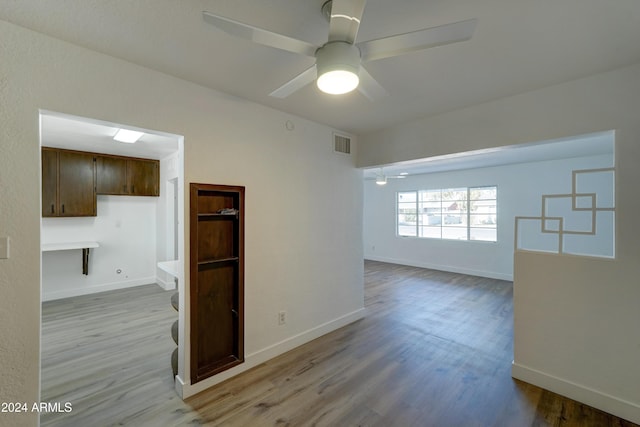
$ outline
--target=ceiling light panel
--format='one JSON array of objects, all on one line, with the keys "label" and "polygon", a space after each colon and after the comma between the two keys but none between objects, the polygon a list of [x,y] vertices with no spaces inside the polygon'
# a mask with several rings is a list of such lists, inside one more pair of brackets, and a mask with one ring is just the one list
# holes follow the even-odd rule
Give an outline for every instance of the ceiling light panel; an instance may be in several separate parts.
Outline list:
[{"label": "ceiling light panel", "polygon": [[119,129],[113,138],[114,140],[125,143],[134,143],[138,141],[144,134],[144,132],[135,131],[124,129]]}]

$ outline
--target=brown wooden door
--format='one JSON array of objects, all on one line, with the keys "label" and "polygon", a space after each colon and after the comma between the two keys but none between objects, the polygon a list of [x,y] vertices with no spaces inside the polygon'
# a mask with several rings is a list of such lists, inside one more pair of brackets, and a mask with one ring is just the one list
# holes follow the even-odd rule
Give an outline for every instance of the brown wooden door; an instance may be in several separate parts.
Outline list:
[{"label": "brown wooden door", "polygon": [[66,151],[62,150],[58,152],[58,191],[59,211],[57,216],[96,216],[95,170],[94,154],[86,153]]},{"label": "brown wooden door", "polygon": [[124,195],[128,194],[127,175],[127,158],[110,156],[97,156],[96,167],[96,189],[98,194],[117,195]]},{"label": "brown wooden door", "polygon": [[[190,283],[191,333],[191,382],[195,383],[244,361],[244,282],[243,276],[244,264],[243,236],[244,232],[244,187],[201,184],[191,184],[190,203]],[[234,208],[238,211],[221,213],[220,209]]]},{"label": "brown wooden door", "polygon": [[127,162],[127,176],[129,187],[129,194],[140,196],[159,196],[159,174],[158,161],[153,160],[129,159]]},{"label": "brown wooden door", "polygon": [[42,217],[52,217],[57,216],[57,208],[58,204],[57,197],[57,185],[58,169],[58,151],[50,149],[42,148]]}]

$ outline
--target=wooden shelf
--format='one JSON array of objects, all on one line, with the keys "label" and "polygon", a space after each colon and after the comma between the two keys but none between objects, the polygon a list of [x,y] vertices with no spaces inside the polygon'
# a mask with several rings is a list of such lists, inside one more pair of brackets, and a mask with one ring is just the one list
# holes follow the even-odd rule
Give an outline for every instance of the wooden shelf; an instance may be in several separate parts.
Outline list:
[{"label": "wooden shelf", "polygon": [[200,220],[200,218],[204,219],[209,218],[232,219],[238,219],[239,217],[238,213],[232,214],[231,214],[209,213],[200,213],[197,215]]},{"label": "wooden shelf", "polygon": [[231,262],[235,262],[239,261],[239,257],[226,257],[228,258],[214,259],[216,260],[199,261],[198,263],[199,267],[201,265],[207,265],[220,263]]}]

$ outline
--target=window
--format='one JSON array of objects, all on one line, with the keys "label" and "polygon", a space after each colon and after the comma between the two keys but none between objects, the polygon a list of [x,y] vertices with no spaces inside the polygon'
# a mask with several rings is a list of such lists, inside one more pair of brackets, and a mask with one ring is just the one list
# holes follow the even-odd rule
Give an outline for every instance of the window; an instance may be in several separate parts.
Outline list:
[{"label": "window", "polygon": [[397,235],[402,236],[443,239],[464,240],[497,241],[497,186],[492,186],[482,187],[457,188],[397,192]]}]

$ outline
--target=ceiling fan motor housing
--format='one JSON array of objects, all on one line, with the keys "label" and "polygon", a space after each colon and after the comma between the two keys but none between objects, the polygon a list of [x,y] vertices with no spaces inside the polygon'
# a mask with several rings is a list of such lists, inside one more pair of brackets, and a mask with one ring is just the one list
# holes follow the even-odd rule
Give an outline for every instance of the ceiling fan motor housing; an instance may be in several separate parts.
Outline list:
[{"label": "ceiling fan motor housing", "polygon": [[319,77],[329,71],[341,70],[350,71],[358,76],[360,68],[360,51],[355,45],[342,41],[334,41],[326,44],[317,50],[316,55],[316,63]]}]

